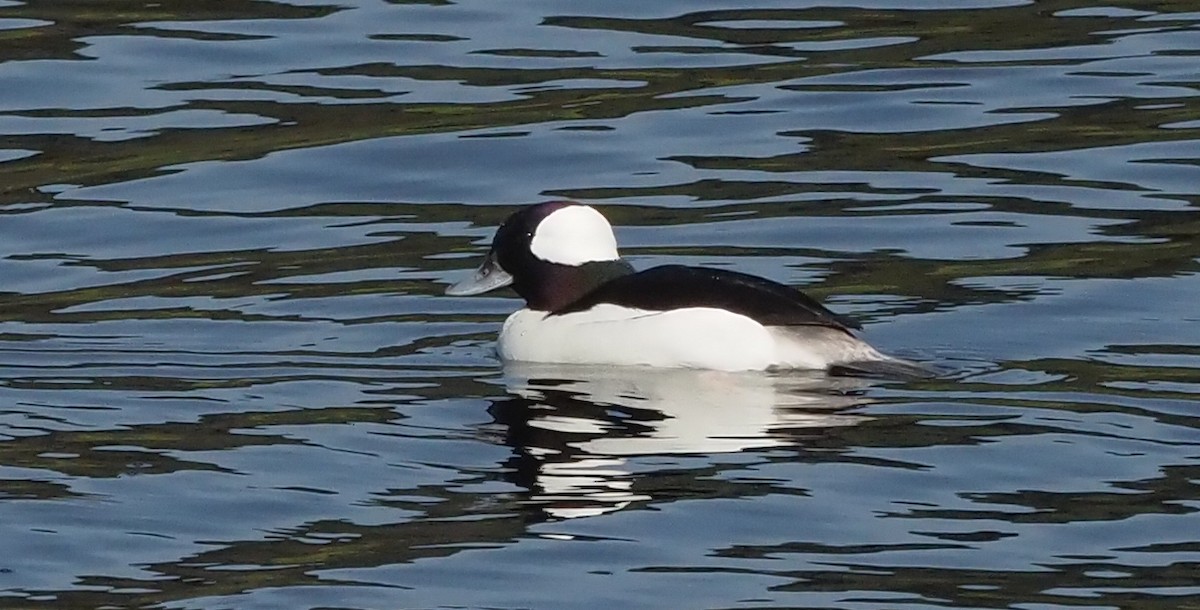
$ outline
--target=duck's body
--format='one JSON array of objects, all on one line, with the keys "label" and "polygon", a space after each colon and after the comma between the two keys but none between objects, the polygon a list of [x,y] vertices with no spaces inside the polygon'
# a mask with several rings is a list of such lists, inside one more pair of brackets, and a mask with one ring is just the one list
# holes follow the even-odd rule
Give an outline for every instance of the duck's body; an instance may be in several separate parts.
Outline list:
[{"label": "duck's body", "polygon": [[446,290],[450,294],[474,294],[509,284],[526,300],[527,307],[512,314],[504,323],[496,348],[505,360],[552,363],[622,365],[737,370],[850,368],[869,372],[910,375],[925,371],[915,364],[885,356],[851,333],[857,324],[835,314],[797,290],[763,278],[719,269],[668,265],[637,272],[619,257],[610,225],[598,212],[587,206],[563,201],[528,207],[512,215],[498,231],[491,251],[475,276]]},{"label": "duck's body", "polygon": [[585,312],[557,315],[526,309],[515,312],[504,323],[497,345],[500,356],[506,360],[553,363],[627,365],[698,368],[731,371],[779,368],[822,369],[867,360],[883,360],[883,356],[864,342],[840,331],[818,326],[768,327],[748,317],[720,309],[696,307],[662,311],[630,309],[610,304],[601,304]]}]

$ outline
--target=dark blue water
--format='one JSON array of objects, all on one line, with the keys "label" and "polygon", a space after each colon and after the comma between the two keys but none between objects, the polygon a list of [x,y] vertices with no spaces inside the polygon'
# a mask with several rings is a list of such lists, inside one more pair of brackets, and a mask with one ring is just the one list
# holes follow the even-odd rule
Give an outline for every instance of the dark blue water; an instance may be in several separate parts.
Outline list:
[{"label": "dark blue water", "polygon": [[[1192,2],[632,2],[72,2],[0,1],[0,608],[290,608],[1200,608],[1200,40],[1200,8]],[[635,265],[685,262],[752,272],[802,288],[866,324],[865,336],[883,350],[938,366],[941,378],[907,383],[794,374],[743,374],[501,365],[491,350],[501,320],[520,304],[511,294],[453,299],[440,291],[476,264],[497,224],[517,206],[557,198],[584,199],[606,212]]]}]

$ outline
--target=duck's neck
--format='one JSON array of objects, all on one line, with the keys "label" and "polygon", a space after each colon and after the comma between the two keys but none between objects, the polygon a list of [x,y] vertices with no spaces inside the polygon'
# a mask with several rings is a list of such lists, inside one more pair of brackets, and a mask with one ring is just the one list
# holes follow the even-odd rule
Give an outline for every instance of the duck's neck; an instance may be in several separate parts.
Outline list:
[{"label": "duck's neck", "polygon": [[532,276],[513,283],[513,287],[525,300],[529,309],[540,311],[553,312],[570,304],[607,282],[634,272],[632,265],[622,259],[618,260],[591,262],[576,266],[542,263]]}]

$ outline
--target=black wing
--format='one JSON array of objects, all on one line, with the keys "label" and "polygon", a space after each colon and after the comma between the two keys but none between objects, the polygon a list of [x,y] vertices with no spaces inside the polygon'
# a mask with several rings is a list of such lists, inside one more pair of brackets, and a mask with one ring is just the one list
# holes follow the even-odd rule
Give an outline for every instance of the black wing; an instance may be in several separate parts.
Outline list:
[{"label": "black wing", "polygon": [[832,312],[815,300],[798,290],[764,278],[742,273],[719,269],[678,265],[665,265],[611,280],[577,300],[553,312],[559,314],[583,311],[601,303],[607,303],[654,311],[664,311],[688,307],[709,307],[729,310],[770,326],[805,325],[827,326],[844,330],[861,327],[857,322]]}]

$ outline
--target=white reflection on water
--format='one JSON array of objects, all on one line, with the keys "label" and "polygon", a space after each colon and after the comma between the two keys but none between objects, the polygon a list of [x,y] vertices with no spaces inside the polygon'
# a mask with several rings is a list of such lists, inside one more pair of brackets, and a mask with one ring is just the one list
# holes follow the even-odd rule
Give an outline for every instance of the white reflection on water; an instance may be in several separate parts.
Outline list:
[{"label": "white reflection on water", "polygon": [[532,500],[553,517],[571,518],[611,512],[651,497],[634,489],[632,458],[647,456],[724,454],[795,445],[796,431],[853,425],[867,418],[849,410],[868,401],[860,394],[869,381],[814,372],[772,374],[627,367],[591,367],[511,363],[505,367],[504,381],[509,393],[526,401],[524,426],[539,431],[520,449],[535,463]]}]

